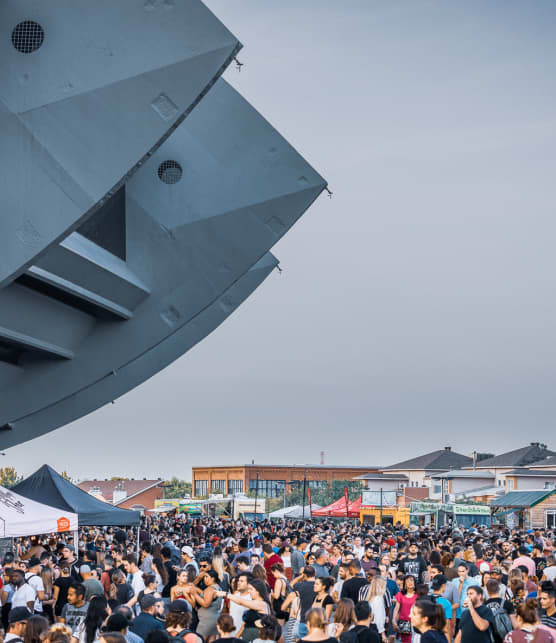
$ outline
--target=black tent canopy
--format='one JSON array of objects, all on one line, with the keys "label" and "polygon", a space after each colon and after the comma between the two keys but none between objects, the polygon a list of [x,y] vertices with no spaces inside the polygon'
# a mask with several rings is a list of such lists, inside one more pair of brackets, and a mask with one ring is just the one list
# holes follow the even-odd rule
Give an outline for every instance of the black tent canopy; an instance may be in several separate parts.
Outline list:
[{"label": "black tent canopy", "polygon": [[27,478],[13,488],[16,493],[35,501],[78,514],[78,526],[124,526],[139,525],[141,513],[112,506],[97,499],[65,479],[49,466],[45,464]]}]

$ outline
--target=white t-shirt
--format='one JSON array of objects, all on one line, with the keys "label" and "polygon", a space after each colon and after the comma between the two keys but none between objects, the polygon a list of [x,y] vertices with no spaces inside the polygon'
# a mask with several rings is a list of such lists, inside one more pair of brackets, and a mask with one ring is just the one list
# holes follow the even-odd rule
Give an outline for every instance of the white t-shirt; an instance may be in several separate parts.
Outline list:
[{"label": "white t-shirt", "polygon": [[132,575],[131,586],[133,590],[135,597],[143,590],[145,590],[145,585],[142,577],[143,573],[141,570],[139,570]]},{"label": "white t-shirt", "polygon": [[[237,636],[237,634],[241,629],[244,623],[243,620],[243,615],[247,608],[234,602],[235,601],[229,600],[229,613],[233,620],[235,627],[233,634],[233,636]],[[242,598],[251,600],[251,596],[248,592],[245,594],[241,594],[240,592],[236,592],[233,596],[238,596]]]},{"label": "white t-shirt", "polygon": [[45,590],[44,584],[41,577],[35,574],[27,573],[26,576],[27,584],[31,586],[35,590],[36,596],[34,610],[36,612],[42,613],[43,611],[42,601],[39,600],[38,596],[38,592],[44,592]]},{"label": "white t-shirt", "polygon": [[553,582],[556,578],[556,565],[551,565],[553,566],[546,567],[543,571],[545,577],[548,581]]},{"label": "white t-shirt", "polygon": [[25,583],[15,591],[12,597],[12,609],[16,607],[28,607],[27,603],[31,602],[36,600],[36,593],[34,589],[29,584]]}]

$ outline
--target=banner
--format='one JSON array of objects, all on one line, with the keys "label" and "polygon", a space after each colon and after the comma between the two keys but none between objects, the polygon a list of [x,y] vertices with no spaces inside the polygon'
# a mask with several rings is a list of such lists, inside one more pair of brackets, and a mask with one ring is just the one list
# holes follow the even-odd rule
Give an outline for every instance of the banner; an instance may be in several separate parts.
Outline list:
[{"label": "banner", "polygon": [[[367,506],[380,506],[381,502],[381,491],[362,491],[362,505]],[[396,506],[397,491],[382,491],[382,506]]]},{"label": "banner", "polygon": [[346,518],[350,517],[349,516],[349,493],[348,488],[346,485],[344,488],[344,496],[346,508]]}]

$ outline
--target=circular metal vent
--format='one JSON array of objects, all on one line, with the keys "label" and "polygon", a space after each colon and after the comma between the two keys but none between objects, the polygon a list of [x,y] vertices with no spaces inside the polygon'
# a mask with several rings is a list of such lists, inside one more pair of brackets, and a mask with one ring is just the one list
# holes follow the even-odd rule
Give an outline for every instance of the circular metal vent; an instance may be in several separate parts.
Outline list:
[{"label": "circular metal vent", "polygon": [[175,184],[179,182],[182,178],[183,172],[181,165],[177,162],[173,160],[166,160],[159,165],[158,171],[158,175],[160,180],[167,184]]},{"label": "circular metal vent", "polygon": [[20,23],[13,29],[11,38],[14,48],[23,53],[28,54],[40,48],[44,41],[44,30],[38,23],[28,20]]}]

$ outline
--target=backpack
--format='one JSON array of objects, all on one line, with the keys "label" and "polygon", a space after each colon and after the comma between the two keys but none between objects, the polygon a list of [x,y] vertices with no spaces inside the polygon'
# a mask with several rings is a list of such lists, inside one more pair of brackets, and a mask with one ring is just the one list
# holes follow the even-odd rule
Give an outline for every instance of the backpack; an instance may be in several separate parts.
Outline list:
[{"label": "backpack", "polygon": [[204,637],[197,632],[193,632],[189,629],[185,629],[175,634],[167,633],[172,641],[176,641],[174,640],[180,639],[186,641],[185,637],[189,634],[193,634],[200,639],[202,643],[205,643]]},{"label": "backpack", "polygon": [[513,630],[510,618],[508,614],[500,604],[492,610],[493,614],[493,628],[496,639],[503,641],[506,635]]},{"label": "backpack", "polygon": [[351,630],[350,630],[342,632],[339,638],[340,643],[358,643],[358,634]]}]

